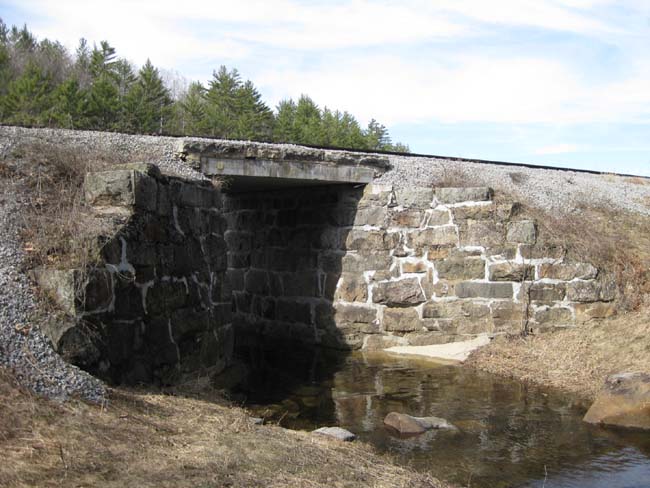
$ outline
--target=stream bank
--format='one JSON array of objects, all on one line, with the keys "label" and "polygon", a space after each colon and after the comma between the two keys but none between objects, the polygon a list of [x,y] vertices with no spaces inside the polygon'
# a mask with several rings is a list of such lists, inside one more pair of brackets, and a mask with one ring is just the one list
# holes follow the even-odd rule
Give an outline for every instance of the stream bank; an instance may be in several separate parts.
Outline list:
[{"label": "stream bank", "polygon": [[576,327],[525,337],[497,337],[488,345],[473,352],[465,363],[466,367],[553,388],[577,395],[589,401],[593,400],[602,387],[606,376],[623,372],[650,372],[650,310],[643,309],[613,318]]}]

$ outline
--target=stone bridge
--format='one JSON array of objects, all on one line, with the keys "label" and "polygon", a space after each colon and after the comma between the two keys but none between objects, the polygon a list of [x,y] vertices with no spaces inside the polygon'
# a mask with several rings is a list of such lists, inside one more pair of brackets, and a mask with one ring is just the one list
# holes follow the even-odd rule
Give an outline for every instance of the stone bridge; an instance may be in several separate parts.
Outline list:
[{"label": "stone bridge", "polygon": [[373,155],[278,145],[183,140],[179,149],[186,164],[219,181],[217,185],[161,175],[154,165],[131,165],[87,175],[86,199],[100,218],[120,220],[119,231],[106,239],[100,264],[91,270],[41,271],[38,276],[72,318],[67,324],[54,327],[48,332],[57,348],[75,363],[116,382],[172,382],[198,371],[220,372],[228,366],[235,350],[242,355],[251,349],[286,350],[296,347],[323,347],[373,350],[403,345],[429,345],[469,339],[481,334],[519,333],[522,329],[545,330],[612,314],[615,286],[589,263],[567,262],[564,250],[540,245],[536,222],[523,216],[517,202],[496,202],[488,187],[415,187],[398,189],[372,182],[391,167],[387,159]]}]

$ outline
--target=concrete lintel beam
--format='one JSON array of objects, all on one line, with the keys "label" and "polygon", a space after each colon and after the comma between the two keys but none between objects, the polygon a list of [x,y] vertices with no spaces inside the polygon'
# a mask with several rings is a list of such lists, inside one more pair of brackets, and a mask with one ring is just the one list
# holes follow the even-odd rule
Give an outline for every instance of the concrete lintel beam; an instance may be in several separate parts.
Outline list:
[{"label": "concrete lintel beam", "polygon": [[370,183],[374,176],[374,170],[366,167],[345,165],[332,165],[324,163],[297,161],[277,161],[254,159],[231,159],[208,157],[201,157],[201,172],[210,176],[228,176],[266,178],[309,180],[326,183]]}]

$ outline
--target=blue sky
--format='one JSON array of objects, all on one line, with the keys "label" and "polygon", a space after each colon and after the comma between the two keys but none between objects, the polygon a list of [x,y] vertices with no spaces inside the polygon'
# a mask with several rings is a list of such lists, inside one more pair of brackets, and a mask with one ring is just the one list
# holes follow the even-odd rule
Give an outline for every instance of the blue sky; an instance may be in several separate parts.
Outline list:
[{"label": "blue sky", "polygon": [[220,64],[238,68],[244,77],[253,80],[271,106],[283,98],[309,93],[319,104],[352,112],[364,124],[372,117],[387,125],[394,139],[408,143],[414,152],[541,164],[638,174],[650,176],[650,0],[405,0],[397,2],[360,0],[350,1],[220,1],[116,0],[111,2],[87,0],[0,0],[0,16],[9,24],[27,24],[37,36],[58,39],[73,50],[81,36],[93,41],[105,39],[117,48],[118,54],[141,66],[148,56],[157,67],[176,71],[191,79],[206,81]]}]

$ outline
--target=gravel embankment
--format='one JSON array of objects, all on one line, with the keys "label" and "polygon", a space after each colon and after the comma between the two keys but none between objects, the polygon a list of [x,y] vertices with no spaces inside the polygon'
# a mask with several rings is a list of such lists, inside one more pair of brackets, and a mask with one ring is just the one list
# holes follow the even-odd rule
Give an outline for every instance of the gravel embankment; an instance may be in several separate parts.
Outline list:
[{"label": "gravel embankment", "polygon": [[421,157],[391,156],[390,161],[393,168],[376,180],[376,183],[391,184],[396,187],[429,186],[448,181],[459,182],[465,185],[488,186],[514,196],[528,205],[542,209],[562,213],[571,212],[584,207],[602,206],[650,215],[650,178],[637,178],[623,177],[610,174],[596,174],[519,166],[509,166]]},{"label": "gravel embankment", "polygon": [[21,207],[25,205],[25,193],[20,181],[0,178],[0,365],[14,371],[17,378],[21,383],[39,394],[62,400],[72,396],[83,398],[95,402],[101,402],[105,395],[105,388],[101,381],[67,363],[53,350],[49,341],[41,332],[38,323],[37,302],[29,279],[25,271],[25,258],[19,235]]},{"label": "gravel embankment", "polygon": [[0,126],[0,160],[11,155],[13,150],[23,144],[34,142],[41,144],[51,144],[56,146],[75,147],[83,148],[86,152],[100,151],[117,153],[124,162],[155,162],[164,173],[191,179],[206,179],[204,175],[191,168],[176,155],[179,138],[136,135],[131,135],[94,131],[80,131],[57,129],[31,129],[18,127]]},{"label": "gravel embankment", "polygon": [[[449,182],[453,184],[487,186],[514,196],[531,205],[542,209],[565,213],[586,206],[606,206],[650,215],[650,178],[632,178],[606,174],[602,175],[519,166],[510,166],[464,161],[449,160],[442,158],[406,156],[388,156],[392,169],[374,180],[379,184],[391,184],[397,188],[420,187]],[[80,131],[53,129],[34,129],[0,126],[0,159],[19,142],[31,140],[76,146],[97,150],[116,151],[131,162],[142,160],[157,162],[163,172],[188,178],[205,179],[202,174],[192,169],[177,156],[177,148],[181,138],[130,135],[90,131]],[[273,147],[296,147],[288,144],[277,144]],[[190,138],[194,141],[211,141],[210,139]],[[241,145],[241,141],[232,141],[234,145]],[[264,143],[254,143],[260,146],[269,146]]]}]

